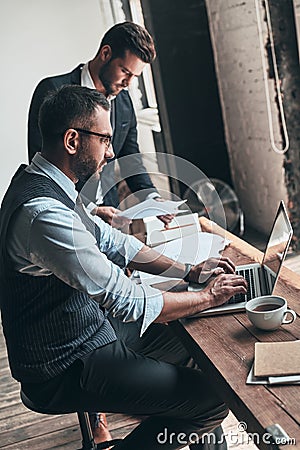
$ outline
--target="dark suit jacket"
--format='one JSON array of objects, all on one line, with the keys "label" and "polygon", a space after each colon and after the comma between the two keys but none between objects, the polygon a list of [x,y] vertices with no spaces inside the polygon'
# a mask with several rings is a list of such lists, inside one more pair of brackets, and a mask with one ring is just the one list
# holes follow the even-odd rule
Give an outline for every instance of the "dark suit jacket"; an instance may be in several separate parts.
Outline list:
[{"label": "dark suit jacket", "polygon": [[[131,99],[127,91],[121,91],[115,99],[115,124],[113,140],[113,146],[115,157],[119,159],[121,176],[125,179],[131,191],[137,195],[143,201],[150,192],[157,192],[143,164],[137,141],[136,117],[134,111]],[[81,85],[81,70],[84,64],[81,64],[69,73],[50,77],[42,80],[35,89],[30,105],[28,121],[28,149],[29,161],[31,161],[33,155],[41,149],[42,141],[38,125],[38,116],[40,107],[45,97],[49,91],[57,89],[64,85],[69,84]],[[101,184],[104,194],[104,204],[117,207],[119,203],[116,186],[114,186],[114,159],[104,169],[101,175]],[[126,164],[126,158],[122,162],[122,157],[131,155],[129,164]],[[90,201],[95,201],[91,197]]]}]

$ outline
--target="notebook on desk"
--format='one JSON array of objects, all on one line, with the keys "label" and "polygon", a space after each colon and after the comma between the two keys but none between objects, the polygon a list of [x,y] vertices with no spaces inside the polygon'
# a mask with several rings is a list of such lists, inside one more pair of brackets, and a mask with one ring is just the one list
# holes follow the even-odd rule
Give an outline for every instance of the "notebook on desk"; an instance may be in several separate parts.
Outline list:
[{"label": "notebook on desk", "polygon": [[[246,294],[239,294],[233,297],[223,305],[213,308],[208,309],[197,314],[197,316],[204,316],[213,315],[243,311],[247,301],[258,296],[269,295],[274,291],[275,285],[279,275],[280,270],[286,256],[293,232],[284,203],[281,201],[276,215],[268,241],[266,247],[262,263],[253,263],[236,267],[236,273],[244,276],[248,283],[248,289]],[[195,285],[191,284],[188,288],[189,291],[197,291],[201,290],[200,285]]]}]

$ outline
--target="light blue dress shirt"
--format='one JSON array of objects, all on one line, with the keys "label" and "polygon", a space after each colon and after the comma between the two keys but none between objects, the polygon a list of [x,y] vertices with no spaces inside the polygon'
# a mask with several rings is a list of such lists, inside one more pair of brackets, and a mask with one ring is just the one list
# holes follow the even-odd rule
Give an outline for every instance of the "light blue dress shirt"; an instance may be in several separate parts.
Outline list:
[{"label": "light blue dress shirt", "polygon": [[[124,234],[107,224],[96,216],[89,215],[90,219],[95,221],[100,229],[101,236],[99,248],[95,238],[85,227],[76,211],[69,209],[62,203],[52,198],[40,197],[29,201],[22,206],[8,234],[7,248],[17,271],[34,276],[48,276],[53,274],[70,286],[85,292],[113,315],[124,322],[141,320],[141,335],[158,316],[163,308],[163,300],[162,293],[158,290],[148,286],[135,283],[124,274],[123,270],[144,245],[134,237]],[[72,181],[54,165],[37,153],[26,170],[30,173],[46,176],[55,181],[66,193],[75,204],[78,194]]]}]

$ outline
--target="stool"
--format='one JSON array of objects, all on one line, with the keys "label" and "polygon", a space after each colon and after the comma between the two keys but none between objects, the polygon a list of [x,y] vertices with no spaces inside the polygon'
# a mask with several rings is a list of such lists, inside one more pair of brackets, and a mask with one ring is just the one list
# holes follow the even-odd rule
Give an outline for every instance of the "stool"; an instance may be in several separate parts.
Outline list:
[{"label": "stool", "polygon": [[57,415],[73,413],[77,413],[79,423],[82,437],[82,448],[79,450],[96,450],[105,449],[113,446],[122,441],[122,439],[116,439],[97,444],[94,441],[91,428],[89,419],[88,412],[80,412],[69,409],[53,410],[37,405],[28,398],[22,390],[20,396],[23,404],[29,409],[35,412],[43,414]]}]

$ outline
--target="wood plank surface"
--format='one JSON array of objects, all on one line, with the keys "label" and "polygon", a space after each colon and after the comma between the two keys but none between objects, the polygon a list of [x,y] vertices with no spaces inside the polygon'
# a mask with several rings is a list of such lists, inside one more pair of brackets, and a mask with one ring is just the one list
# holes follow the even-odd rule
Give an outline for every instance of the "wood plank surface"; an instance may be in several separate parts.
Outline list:
[{"label": "wood plank surface", "polygon": [[[231,314],[193,319],[186,319],[180,323],[176,322],[172,325],[179,334],[194,357],[214,381],[220,394],[238,418],[246,423],[249,431],[264,434],[267,427],[278,422],[291,438],[297,439],[293,445],[279,445],[278,448],[288,450],[300,449],[300,386],[278,386],[246,385],[245,381],[254,358],[254,344],[258,341],[268,342],[272,341],[300,339],[300,276],[283,267],[275,292],[287,298],[289,306],[294,309],[298,316],[295,322],[276,331],[270,332],[259,331],[252,326],[244,313]],[[224,251],[224,255],[230,256],[237,265],[255,261],[261,262],[262,253],[237,237],[226,232],[226,237],[231,240],[230,246]],[[211,224],[207,219],[201,218],[202,231],[212,231],[219,234],[224,233],[216,226]],[[257,447],[263,449],[271,449],[270,445],[261,441]]]}]

